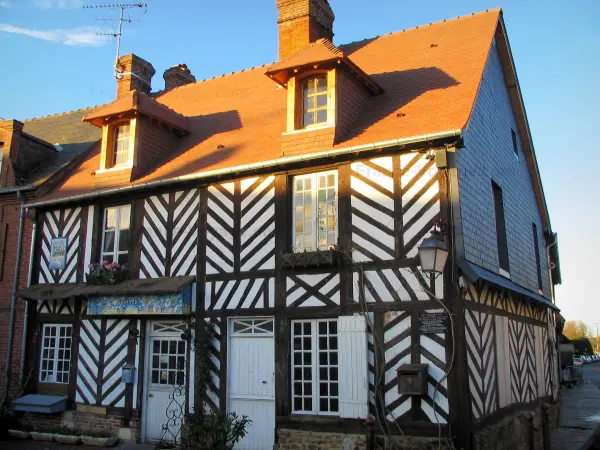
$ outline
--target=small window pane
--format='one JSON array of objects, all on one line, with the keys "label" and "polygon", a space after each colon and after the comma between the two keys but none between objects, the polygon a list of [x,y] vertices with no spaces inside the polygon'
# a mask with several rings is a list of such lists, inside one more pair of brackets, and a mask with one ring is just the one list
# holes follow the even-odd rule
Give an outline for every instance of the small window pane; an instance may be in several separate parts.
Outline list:
[{"label": "small window pane", "polygon": [[326,123],[327,121],[327,110],[318,110],[317,113],[316,123]]},{"label": "small window pane", "polygon": [[318,77],[317,79],[316,77],[317,89],[319,92],[326,91],[327,89],[327,78],[325,77]]},{"label": "small window pane", "polygon": [[317,101],[317,108],[327,107],[327,95],[319,95],[316,97]]},{"label": "small window pane", "polygon": [[315,123],[314,112],[305,112],[304,115],[304,125],[311,125]]}]

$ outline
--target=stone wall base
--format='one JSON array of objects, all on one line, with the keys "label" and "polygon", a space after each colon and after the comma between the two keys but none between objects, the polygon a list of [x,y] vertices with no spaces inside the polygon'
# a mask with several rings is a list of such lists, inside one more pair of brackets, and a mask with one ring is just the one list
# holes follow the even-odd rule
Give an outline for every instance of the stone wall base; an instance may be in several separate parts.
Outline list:
[{"label": "stone wall base", "polygon": [[[329,433],[286,429],[280,429],[277,431],[278,437],[278,444],[275,449],[282,450],[366,450],[366,438],[364,434]],[[408,436],[392,436],[392,450],[436,450],[439,448],[437,438],[432,438]],[[454,447],[444,442],[441,447],[442,450],[454,450]],[[376,438],[381,441],[381,435]]]},{"label": "stone wall base", "polygon": [[[543,433],[542,412],[540,406],[533,411],[517,413],[483,429],[474,434],[473,439],[473,450],[543,450],[544,446],[543,437]],[[560,409],[560,403],[548,404],[548,423],[549,429],[548,434],[558,426]]]}]

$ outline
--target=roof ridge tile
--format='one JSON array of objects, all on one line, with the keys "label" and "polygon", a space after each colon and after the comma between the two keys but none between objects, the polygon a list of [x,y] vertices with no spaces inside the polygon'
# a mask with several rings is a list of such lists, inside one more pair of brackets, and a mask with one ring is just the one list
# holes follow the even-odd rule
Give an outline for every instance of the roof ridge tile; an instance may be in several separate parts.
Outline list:
[{"label": "roof ridge tile", "polygon": [[26,119],[22,122],[25,123],[43,119],[54,118],[62,116],[86,111],[103,107],[113,102],[108,103],[100,104],[83,108],[52,114]]}]

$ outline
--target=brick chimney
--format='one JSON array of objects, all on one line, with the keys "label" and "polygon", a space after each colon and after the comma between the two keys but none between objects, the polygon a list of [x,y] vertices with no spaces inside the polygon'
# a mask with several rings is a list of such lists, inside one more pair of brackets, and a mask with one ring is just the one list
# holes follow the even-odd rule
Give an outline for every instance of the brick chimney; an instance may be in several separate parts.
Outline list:
[{"label": "brick chimney", "polygon": [[177,87],[196,82],[196,78],[194,76],[188,68],[186,64],[178,64],[168,69],[164,72],[163,77],[165,81],[165,90],[169,90]]},{"label": "brick chimney", "polygon": [[21,134],[24,124],[15,120],[5,120],[0,122],[0,147],[3,153],[2,158],[2,164],[0,170],[0,187],[14,186],[16,183],[16,175],[14,171],[13,163],[19,150]]},{"label": "brick chimney", "polygon": [[276,0],[279,13],[279,59],[281,60],[297,52],[309,44],[321,38],[325,38],[331,41],[333,38],[333,24],[335,17],[329,4],[328,0]]},{"label": "brick chimney", "polygon": [[117,99],[134,90],[147,93],[151,92],[151,79],[155,73],[155,69],[150,63],[139,57],[133,54],[129,54],[119,58],[118,63],[118,69],[121,73],[117,83]]}]

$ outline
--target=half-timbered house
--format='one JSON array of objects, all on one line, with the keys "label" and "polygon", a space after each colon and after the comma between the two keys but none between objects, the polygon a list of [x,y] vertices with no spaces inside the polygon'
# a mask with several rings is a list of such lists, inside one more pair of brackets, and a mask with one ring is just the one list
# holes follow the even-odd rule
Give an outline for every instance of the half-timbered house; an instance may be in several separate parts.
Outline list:
[{"label": "half-timbered house", "polygon": [[[102,130],[102,139],[56,190],[28,204],[37,212],[38,232],[32,262],[35,285],[19,294],[28,300],[34,321],[29,338],[28,363],[36,375],[30,393],[61,393],[69,399],[61,419],[82,426],[107,425],[124,439],[151,441],[180,431],[167,423],[168,415],[189,413],[200,401],[217,410],[249,415],[253,422],[239,449],[365,447],[364,419],[371,415],[375,435],[394,440],[453,438],[458,448],[487,448],[490,433],[502,433],[516,440],[529,435],[540,441],[557,400],[554,284],[560,281],[556,247],[501,10],[492,10],[345,45],[332,44],[334,15],[327,0],[278,0],[280,56],[278,62],[198,82],[184,64],[165,71],[166,90],[151,93],[152,65],[133,54],[120,58],[117,100],[88,114],[84,120]],[[418,246],[434,227],[440,230],[451,253],[442,275],[431,278],[420,270]],[[113,285],[86,285],[89,265],[102,261],[128,264],[127,280]],[[198,352],[210,352],[212,387],[207,393],[193,390]],[[194,346],[188,336],[204,321],[214,328],[210,341]],[[505,420],[529,410],[538,422]],[[57,241],[66,244],[64,255],[54,250]],[[123,369],[134,368],[130,384]]]}]

